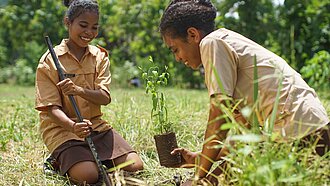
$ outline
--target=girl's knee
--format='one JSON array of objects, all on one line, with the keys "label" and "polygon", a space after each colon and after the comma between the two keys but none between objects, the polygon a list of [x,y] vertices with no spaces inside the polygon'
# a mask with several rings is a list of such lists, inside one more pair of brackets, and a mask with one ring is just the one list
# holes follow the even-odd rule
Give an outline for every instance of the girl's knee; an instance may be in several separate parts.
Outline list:
[{"label": "girl's knee", "polygon": [[78,183],[83,183],[85,182],[90,184],[91,183],[95,183],[98,181],[98,177],[99,177],[97,165],[93,162],[89,161],[84,161],[86,162],[80,162],[74,165],[69,169],[68,173],[71,180]]},{"label": "girl's knee", "polygon": [[133,172],[140,171],[138,170],[143,170],[144,166],[143,168],[143,163],[141,159],[138,157],[134,159],[134,163],[127,167],[127,170],[125,168],[124,170],[128,171]]},{"label": "girl's knee", "polygon": [[125,162],[133,162],[127,166],[123,168],[123,170],[131,172],[135,172],[141,170],[143,170],[143,163],[139,156],[135,153],[130,153],[128,154],[123,156],[116,159],[115,160],[115,164],[118,165]]}]

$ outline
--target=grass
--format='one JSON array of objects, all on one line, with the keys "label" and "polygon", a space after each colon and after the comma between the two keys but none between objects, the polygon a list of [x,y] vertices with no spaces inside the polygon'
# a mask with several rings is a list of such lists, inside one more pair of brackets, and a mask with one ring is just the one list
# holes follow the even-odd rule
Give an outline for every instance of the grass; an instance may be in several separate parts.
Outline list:
[{"label": "grass", "polygon": [[[63,185],[65,180],[58,178],[48,178],[42,172],[43,159],[47,156],[48,152],[42,141],[38,132],[39,124],[38,114],[34,107],[34,87],[21,87],[5,85],[0,85],[0,112],[1,116],[0,121],[0,142],[1,147],[0,154],[0,185]],[[138,152],[145,163],[145,169],[140,178],[149,185],[156,185],[168,179],[172,179],[175,174],[179,173],[183,175],[188,174],[193,170],[185,169],[186,170],[164,168],[159,166],[152,132],[153,128],[150,122],[151,101],[149,95],[146,95],[143,89],[114,89],[112,92],[112,103],[101,109],[104,113],[104,117]],[[207,111],[208,105],[207,92],[195,90],[193,91],[173,89],[167,89],[168,98],[169,117],[170,121],[174,122],[179,145],[189,148],[193,150],[198,150],[201,146],[204,126],[207,118]]]},{"label": "grass", "polygon": [[[5,85],[0,85],[0,148],[0,185],[64,185],[67,181],[59,177],[47,177],[42,172],[43,159],[47,156],[48,152],[43,143],[38,132],[39,123],[38,114],[34,107],[34,87],[21,87]],[[231,163],[227,176],[230,181],[225,181],[223,185],[330,185],[330,173],[329,156],[321,158],[312,154],[310,147],[298,152],[287,144],[242,142],[237,144],[238,146],[228,158]],[[161,167],[158,162],[153,136],[153,127],[150,120],[151,101],[149,95],[146,95],[143,89],[112,89],[112,103],[102,109],[105,118],[137,151],[145,163],[145,169],[138,177],[148,185],[166,185],[165,180],[172,179],[174,175],[180,174],[187,179],[194,169],[174,169]],[[172,89],[166,89],[166,94],[169,111],[169,121],[173,121],[179,145],[194,151],[201,149],[204,130],[206,125],[208,110],[208,98],[207,91]],[[330,112],[330,98],[325,94],[320,94],[329,114]]]}]

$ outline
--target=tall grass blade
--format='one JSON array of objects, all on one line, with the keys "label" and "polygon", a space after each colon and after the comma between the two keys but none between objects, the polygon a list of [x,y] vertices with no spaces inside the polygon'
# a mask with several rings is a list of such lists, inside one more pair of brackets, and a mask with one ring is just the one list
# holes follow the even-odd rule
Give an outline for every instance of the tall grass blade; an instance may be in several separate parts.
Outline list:
[{"label": "tall grass blade", "polygon": [[275,122],[278,108],[279,102],[280,92],[282,88],[283,84],[282,86],[283,78],[283,74],[279,74],[279,75],[278,79],[279,77],[278,87],[275,99],[275,101],[271,115],[270,120],[266,126],[268,125],[268,127],[266,127],[267,132],[270,138],[272,136],[272,132],[274,127]]},{"label": "tall grass blade", "polygon": [[253,98],[254,106],[255,108],[252,116],[253,118],[252,127],[252,131],[255,133],[259,133],[259,125],[257,116],[256,112],[259,112],[258,103],[259,92],[258,81],[258,74],[257,59],[255,54],[254,59],[254,63],[253,61],[254,66],[253,73]]}]

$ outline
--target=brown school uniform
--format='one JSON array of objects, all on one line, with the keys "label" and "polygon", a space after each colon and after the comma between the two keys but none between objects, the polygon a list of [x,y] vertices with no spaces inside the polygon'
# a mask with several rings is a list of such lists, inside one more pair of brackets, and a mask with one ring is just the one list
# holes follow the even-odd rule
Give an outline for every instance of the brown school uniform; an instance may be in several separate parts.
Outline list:
[{"label": "brown school uniform", "polygon": [[[59,81],[59,77],[54,63],[48,50],[40,59],[36,74],[36,103],[35,108],[39,111],[40,121],[40,130],[44,143],[55,158],[59,161],[61,174],[64,174],[74,164],[81,161],[93,161],[93,157],[84,139],[77,136],[73,133],[63,128],[51,120],[47,113],[47,106],[60,106],[66,115],[74,121],[78,121],[68,96],[63,95],[60,90],[56,85]],[[71,79],[75,84],[84,88],[94,90],[101,89],[110,94],[109,85],[111,81],[111,74],[109,70],[110,62],[109,64],[108,54],[104,48],[89,45],[81,61],[78,61],[70,52],[66,43],[68,40],[63,40],[60,45],[56,46],[54,49],[58,57],[66,77]],[[94,104],[78,96],[74,96],[75,100],[83,118],[91,121],[93,132],[92,136],[101,161],[113,159],[133,151],[127,142],[118,134],[117,134],[107,122],[101,118],[102,114],[100,105]]]},{"label": "brown school uniform", "polygon": [[[314,90],[308,86],[298,73],[287,64],[286,61],[258,44],[239,34],[224,28],[221,28],[207,35],[200,43],[200,49],[202,61],[205,71],[205,82],[208,89],[209,96],[216,94],[226,94],[232,97],[236,100],[244,99],[247,105],[251,107],[254,103],[253,98],[253,80],[254,58],[255,54],[258,69],[259,99],[258,105],[260,112],[261,124],[270,119],[275,101],[280,82],[278,77],[282,76],[282,86],[280,90],[279,102],[276,120],[273,132],[277,133],[285,139],[300,138],[318,130],[327,125],[329,121],[326,111],[322,105]],[[217,79],[221,80],[224,92],[223,93]]]}]

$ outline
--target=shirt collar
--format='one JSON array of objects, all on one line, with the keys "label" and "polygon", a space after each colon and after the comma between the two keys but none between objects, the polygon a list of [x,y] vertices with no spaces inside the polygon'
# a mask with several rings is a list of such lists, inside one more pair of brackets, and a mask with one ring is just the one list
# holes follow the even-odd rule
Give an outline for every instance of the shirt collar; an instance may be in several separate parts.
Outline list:
[{"label": "shirt collar", "polygon": [[[54,50],[55,50],[56,54],[59,56],[63,55],[69,52],[69,49],[67,45],[68,39],[63,39],[60,44],[56,46]],[[97,47],[94,47],[90,45],[88,45],[86,53],[90,53],[95,56],[97,55],[98,49]]]}]

